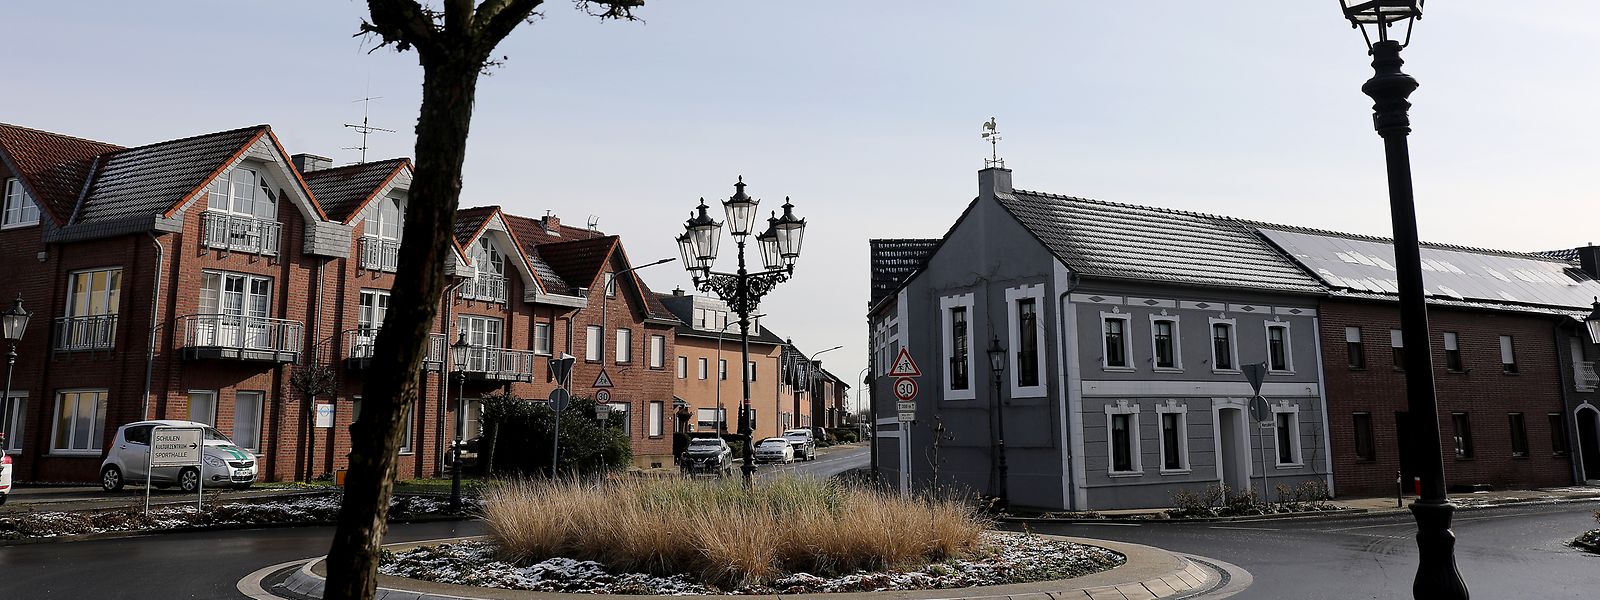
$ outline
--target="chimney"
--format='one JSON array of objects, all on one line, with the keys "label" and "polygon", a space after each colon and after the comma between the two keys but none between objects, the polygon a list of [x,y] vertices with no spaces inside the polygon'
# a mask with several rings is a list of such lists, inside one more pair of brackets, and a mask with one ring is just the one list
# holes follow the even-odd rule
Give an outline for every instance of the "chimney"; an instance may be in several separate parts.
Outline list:
[{"label": "chimney", "polygon": [[333,162],[330,158],[304,153],[291,155],[292,164],[303,174],[331,168]]},{"label": "chimney", "polygon": [[1009,195],[1013,192],[1012,181],[1012,170],[1002,167],[988,167],[979,171],[979,191],[980,197],[991,198],[997,195]]},{"label": "chimney", "polygon": [[547,233],[551,233],[559,235],[560,219],[547,210],[547,214],[541,217],[541,224]]},{"label": "chimney", "polygon": [[672,291],[672,295],[675,297],[680,297],[684,296],[685,292],[681,287],[675,287]]},{"label": "chimney", "polygon": [[1590,244],[1582,247],[1576,248],[1580,269],[1590,276],[1600,280],[1600,247]]}]

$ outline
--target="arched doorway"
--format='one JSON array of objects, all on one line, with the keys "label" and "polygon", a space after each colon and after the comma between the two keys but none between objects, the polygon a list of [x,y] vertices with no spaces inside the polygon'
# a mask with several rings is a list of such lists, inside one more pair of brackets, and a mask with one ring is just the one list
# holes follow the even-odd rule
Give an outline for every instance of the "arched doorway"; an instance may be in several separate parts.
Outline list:
[{"label": "arched doorway", "polygon": [[1591,405],[1586,404],[1579,407],[1575,413],[1578,436],[1578,448],[1584,473],[1584,478],[1589,483],[1600,484],[1600,411]]}]

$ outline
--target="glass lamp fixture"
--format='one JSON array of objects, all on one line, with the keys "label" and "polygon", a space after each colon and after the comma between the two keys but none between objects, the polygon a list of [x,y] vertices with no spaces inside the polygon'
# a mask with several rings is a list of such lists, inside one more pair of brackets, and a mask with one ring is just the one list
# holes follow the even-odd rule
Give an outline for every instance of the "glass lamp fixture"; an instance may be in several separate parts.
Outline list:
[{"label": "glass lamp fixture", "polygon": [[13,307],[0,314],[0,328],[3,332],[4,339],[14,343],[20,341],[27,326],[31,313],[24,308],[22,298],[20,294],[15,299]]},{"label": "glass lamp fixture", "polygon": [[745,191],[746,184],[742,183],[742,175],[735,185],[736,193],[723,203],[729,228],[732,235],[741,237],[748,235],[752,232],[757,213],[759,201],[747,195]]},{"label": "glass lamp fixture", "polygon": [[471,345],[467,342],[465,330],[458,334],[458,340],[451,345],[450,349],[455,368],[458,372],[465,371],[468,360],[468,355]]},{"label": "glass lamp fixture", "polygon": [[702,268],[708,268],[716,259],[722,224],[709,217],[708,212],[709,208],[702,197],[696,214],[685,222],[685,229],[691,240],[692,244],[694,257]]},{"label": "glass lamp fixture", "polygon": [[991,340],[986,351],[990,361],[992,371],[997,374],[1004,372],[1006,365],[1006,351],[999,343],[997,337],[991,337]]},{"label": "glass lamp fixture", "polygon": [[806,224],[804,218],[796,218],[792,211],[793,206],[787,196],[783,208],[783,214],[774,221],[772,227],[776,235],[779,252],[787,265],[791,267],[800,253]]},{"label": "glass lamp fixture", "polygon": [[1600,344],[1600,299],[1597,299],[1594,304],[1594,310],[1585,318],[1585,323],[1589,338],[1591,343]]},{"label": "glass lamp fixture", "polygon": [[763,263],[768,270],[782,268],[784,262],[779,248],[775,226],[777,220],[775,216],[768,219],[768,226],[766,230],[757,236],[758,246],[762,256]]},{"label": "glass lamp fixture", "polygon": [[1377,41],[1390,41],[1389,29],[1396,23],[1404,21],[1406,25],[1406,34],[1401,46],[1408,45],[1414,21],[1422,17],[1424,0],[1340,0],[1342,12],[1351,23],[1352,27],[1360,29],[1370,48],[1374,42],[1374,36],[1369,32],[1369,28],[1376,30]]}]

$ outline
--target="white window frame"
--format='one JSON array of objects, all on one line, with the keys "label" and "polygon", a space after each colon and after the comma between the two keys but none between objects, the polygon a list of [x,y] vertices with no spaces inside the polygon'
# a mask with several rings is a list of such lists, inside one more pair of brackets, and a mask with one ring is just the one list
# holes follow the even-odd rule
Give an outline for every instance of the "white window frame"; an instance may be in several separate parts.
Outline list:
[{"label": "white window frame", "polygon": [[[1207,337],[1208,344],[1211,348],[1212,359],[1211,368],[1213,373],[1237,374],[1241,372],[1241,368],[1238,357],[1238,351],[1239,345],[1237,320],[1232,318],[1219,318],[1213,317],[1208,320]],[[1219,368],[1216,354],[1214,330],[1217,325],[1222,325],[1227,327],[1229,331],[1229,356],[1231,368]]]},{"label": "white window frame", "polygon": [[4,445],[0,447],[8,455],[17,456],[23,454],[25,447],[24,442],[25,422],[28,394],[27,390],[11,390],[9,397],[0,398],[0,411],[5,411],[7,428]]},{"label": "white window frame", "polygon": [[[1447,371],[1454,372],[1463,372],[1465,369],[1464,357],[1460,356],[1459,333],[1447,331],[1442,333],[1442,338],[1444,349],[1443,363]],[[1456,357],[1459,364],[1457,368],[1451,368],[1449,365],[1449,356],[1451,352],[1456,353]]]},{"label": "white window frame", "polygon": [[[1010,398],[1046,397],[1049,377],[1047,358],[1051,336],[1044,293],[1044,283],[1009,288],[1005,290],[1008,319],[1008,347]],[[1017,305],[1022,299],[1033,299],[1035,308],[1036,322],[1041,330],[1036,332],[1036,353],[1037,385],[1019,386],[1020,375],[1018,367],[1021,346],[1019,333],[1020,317]]]},{"label": "white window frame", "polygon": [[[105,388],[71,388],[56,391],[52,418],[50,455],[71,456],[99,456],[105,447],[105,421],[109,403],[109,390]],[[66,394],[91,394],[96,392],[100,395],[95,415],[90,416],[90,435],[95,437],[94,447],[84,448],[75,448],[77,440],[70,434],[78,429],[75,425],[69,428],[69,439],[65,441],[66,447],[62,447],[63,440],[59,439],[59,424],[62,418],[61,411],[64,398]],[[74,402],[74,413],[70,419],[75,423],[79,417],[76,413],[77,402]]]},{"label": "white window frame", "polygon": [[[1151,360],[1152,369],[1156,372],[1169,373],[1183,373],[1183,366],[1181,346],[1180,320],[1177,315],[1153,314],[1149,316],[1151,350],[1152,351]],[[1156,347],[1156,322],[1171,322],[1172,328],[1172,340],[1173,366],[1169,367],[1158,366]]]},{"label": "white window frame", "polygon": [[[404,219],[404,209],[399,198],[387,196],[377,200],[368,210],[363,222],[363,236],[388,241],[400,241],[403,235]],[[395,231],[393,235],[385,233],[383,228],[387,225],[392,225]],[[387,216],[385,208],[393,208]]]},{"label": "white window frame", "polygon": [[[218,177],[208,189],[207,211],[246,217],[266,221],[278,221],[278,194],[273,190],[272,179],[264,174],[261,169],[251,166],[236,166],[227,173]],[[249,202],[251,206],[249,211],[242,210],[239,206],[244,197],[238,194],[233,178],[241,170],[251,173],[252,180],[248,187],[250,191]],[[264,214],[257,208],[264,202],[271,206],[270,214]],[[266,196],[264,200],[258,196],[258,192],[265,192]],[[227,191],[219,191],[219,187],[226,185]]]},{"label": "white window frame", "polygon": [[[1295,373],[1293,354],[1292,333],[1289,322],[1276,320],[1264,322],[1264,348],[1266,352],[1265,356],[1269,374],[1290,375]],[[1271,350],[1272,341],[1271,336],[1273,328],[1282,328],[1284,333],[1284,369],[1272,369]]]},{"label": "white window frame", "polygon": [[748,361],[746,367],[748,380],[752,382],[757,381],[756,373],[757,375],[757,361]]},{"label": "white window frame", "polygon": [[706,357],[699,357],[697,360],[697,372],[699,380],[707,380],[709,376],[709,365],[708,367],[709,359]]},{"label": "white window frame", "polygon": [[[1285,401],[1272,405],[1273,420],[1272,424],[1274,445],[1274,463],[1277,468],[1298,468],[1304,466],[1304,460],[1300,430],[1300,411],[1297,404]],[[1288,415],[1290,426],[1293,430],[1289,436],[1294,462],[1281,462],[1281,445],[1278,424],[1279,415]]]},{"label": "white window frame", "polygon": [[623,365],[632,363],[632,330],[627,328],[618,328],[616,331],[616,346],[614,354],[615,364]]},{"label": "white window frame", "polygon": [[401,424],[399,444],[397,448],[397,453],[401,455],[410,455],[414,453],[414,449],[413,445],[415,434],[415,424],[413,421],[415,414],[415,403],[406,405]]},{"label": "white window frame", "polygon": [[[1140,407],[1137,403],[1131,404],[1126,401],[1118,401],[1117,404],[1105,405],[1104,410],[1105,415],[1107,460],[1106,469],[1109,477],[1137,477],[1143,475],[1141,440],[1141,432],[1139,424]],[[1129,433],[1130,455],[1132,471],[1115,471],[1115,450],[1113,418],[1116,415],[1127,415],[1129,419]]]},{"label": "white window frame", "polygon": [[697,431],[701,430],[702,424],[708,422],[701,417],[709,410],[714,418],[710,426],[713,431],[723,431],[727,429],[726,408],[709,407],[696,409],[696,416],[695,427]]},{"label": "white window frame", "polygon": [[19,178],[12,177],[7,179],[5,183],[3,206],[0,206],[0,229],[9,229],[33,226],[37,226],[40,222],[41,211],[38,203],[28,191]]},{"label": "white window frame", "polygon": [[654,369],[660,369],[664,368],[664,363],[666,340],[665,336],[659,335],[651,335],[649,338],[649,344],[648,367]]},{"label": "white window frame", "polygon": [[390,291],[377,289],[361,289],[359,293],[358,316],[358,328],[364,332],[363,336],[376,336],[386,318],[387,311],[390,303]]},{"label": "white window frame", "polygon": [[[1403,331],[1400,329],[1390,329],[1391,350],[1393,354],[1401,357],[1402,365],[1404,361],[1404,356],[1403,352],[1404,348]],[[1391,360],[1391,366],[1393,366],[1393,360]]]},{"label": "white window frame", "polygon": [[[240,390],[235,392],[232,433],[231,438],[237,446],[259,453],[262,442],[264,415],[264,409],[267,403],[265,391],[257,390]],[[242,403],[247,401],[248,395],[253,395],[256,403],[255,411],[253,444],[243,443],[240,430],[239,409]]]},{"label": "white window frame", "polygon": [[[974,342],[979,336],[975,335],[975,293],[967,293],[941,297],[939,303],[942,327],[943,353],[944,359],[942,363],[943,399],[948,400],[974,400],[977,387],[977,375],[974,369]],[[954,357],[955,347],[952,312],[956,308],[965,308],[967,327],[967,353],[965,365],[968,382],[965,390],[954,389],[949,374],[950,365]]]},{"label": "white window frame", "polygon": [[718,359],[717,364],[718,381],[727,381],[727,359]]},{"label": "white window frame", "polygon": [[603,288],[605,297],[610,298],[615,297],[617,292],[615,282],[615,273],[607,271],[603,275]]},{"label": "white window frame", "polygon": [[[216,390],[204,389],[191,389],[186,392],[187,416],[189,421],[204,423],[216,428],[217,406],[218,394]],[[197,396],[207,397],[209,408],[203,419],[195,419],[195,401]]]},{"label": "white window frame", "polygon": [[688,357],[679,355],[677,358],[676,374],[678,379],[688,379]]},{"label": "white window frame", "polygon": [[588,325],[585,329],[586,333],[585,340],[585,353],[584,360],[587,362],[603,362],[603,328],[598,325]]},{"label": "white window frame", "polygon": [[[1187,416],[1188,408],[1186,404],[1179,404],[1175,401],[1168,401],[1167,403],[1156,405],[1156,412],[1158,416],[1158,445],[1160,449],[1159,464],[1161,474],[1177,474],[1188,473],[1192,472],[1189,451],[1187,424]],[[1177,423],[1177,442],[1180,465],[1177,469],[1169,469],[1165,462],[1166,453],[1165,418],[1166,414],[1175,414]]]},{"label": "white window frame", "polygon": [[665,416],[664,408],[666,404],[662,401],[650,401],[648,405],[647,422],[647,436],[651,438],[661,438],[664,434],[664,427],[663,420]]},{"label": "white window frame", "polygon": [[547,356],[552,355],[552,334],[553,328],[551,323],[547,322],[535,322],[533,333],[533,349],[535,354]]},{"label": "white window frame", "polygon": [[[1368,365],[1368,359],[1367,355],[1361,327],[1357,326],[1346,326],[1344,329],[1344,337],[1346,344],[1347,359],[1346,366],[1350,368],[1366,368]],[[1361,365],[1358,367],[1350,365],[1349,348],[1352,343],[1360,348],[1361,361]]]},{"label": "white window frame", "polygon": [[[1132,352],[1132,344],[1131,315],[1119,312],[1101,312],[1097,330],[1101,352],[1100,361],[1102,370],[1109,372],[1135,372],[1136,368]],[[1105,326],[1105,321],[1114,319],[1122,321],[1122,348],[1125,366],[1112,366],[1107,363],[1108,350]]]}]

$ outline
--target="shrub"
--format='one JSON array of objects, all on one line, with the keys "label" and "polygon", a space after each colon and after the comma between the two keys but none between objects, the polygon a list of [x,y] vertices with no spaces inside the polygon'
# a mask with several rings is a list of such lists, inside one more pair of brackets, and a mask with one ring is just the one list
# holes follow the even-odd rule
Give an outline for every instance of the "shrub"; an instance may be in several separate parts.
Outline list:
[{"label": "shrub", "polygon": [[[483,396],[481,419],[486,438],[479,446],[480,462],[488,465],[490,472],[503,471],[520,474],[548,473],[551,461],[551,441],[555,423],[555,412],[545,403],[537,403],[508,394]],[[619,414],[613,413],[603,430],[593,417],[595,403],[588,398],[574,397],[561,416],[560,433],[559,470],[564,473],[592,473],[601,469],[616,470],[626,466],[631,461],[631,446]]]},{"label": "shrub", "polygon": [[600,562],[611,568],[660,574],[697,573],[707,583],[732,587],[768,582],[794,572],[829,574],[924,564],[972,552],[988,523],[959,502],[908,498],[841,486],[824,480],[805,478],[779,479],[747,489],[736,479],[710,481],[675,478],[628,478],[603,481],[509,481],[490,486],[485,495],[484,519],[503,558],[523,565],[558,556]]}]

